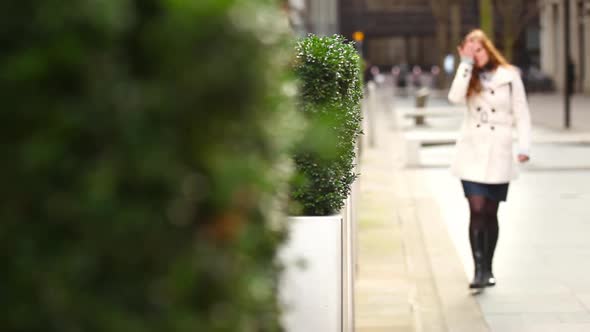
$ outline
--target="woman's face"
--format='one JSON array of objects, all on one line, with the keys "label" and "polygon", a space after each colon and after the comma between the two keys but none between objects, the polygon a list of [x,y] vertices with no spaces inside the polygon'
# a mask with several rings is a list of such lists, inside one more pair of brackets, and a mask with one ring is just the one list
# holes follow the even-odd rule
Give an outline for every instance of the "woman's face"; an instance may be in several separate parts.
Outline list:
[{"label": "woman's face", "polygon": [[481,42],[476,40],[477,41],[472,41],[473,44],[474,56],[475,65],[480,68],[484,67],[488,62],[489,60],[489,55],[487,51],[483,46]]}]

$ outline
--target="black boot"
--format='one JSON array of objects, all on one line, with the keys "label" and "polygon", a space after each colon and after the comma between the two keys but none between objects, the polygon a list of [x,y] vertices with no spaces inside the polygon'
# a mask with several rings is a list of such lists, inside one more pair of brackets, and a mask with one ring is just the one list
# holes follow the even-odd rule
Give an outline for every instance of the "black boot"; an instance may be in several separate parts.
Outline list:
[{"label": "black boot", "polygon": [[485,286],[495,286],[496,280],[493,274],[492,269],[492,263],[498,237],[498,227],[488,229],[484,233],[484,242],[483,246],[484,250],[485,268],[484,275]]},{"label": "black boot", "polygon": [[486,265],[486,261],[484,253],[484,232],[480,230],[470,230],[469,235],[475,269],[473,281],[470,283],[469,287],[473,289],[485,288],[489,280]]}]

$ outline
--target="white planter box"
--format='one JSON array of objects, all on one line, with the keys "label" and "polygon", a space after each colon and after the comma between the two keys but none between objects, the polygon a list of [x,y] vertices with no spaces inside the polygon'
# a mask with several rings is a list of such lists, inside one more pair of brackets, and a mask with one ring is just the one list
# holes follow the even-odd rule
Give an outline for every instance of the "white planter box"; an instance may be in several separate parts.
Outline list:
[{"label": "white planter box", "polygon": [[[342,246],[342,217],[338,215],[323,217],[289,217],[290,239],[279,252],[279,259],[286,267],[281,279],[279,294],[281,302],[285,308],[281,319],[286,332],[342,332],[342,261],[343,257]],[[305,260],[305,268],[302,269],[298,261]]]}]

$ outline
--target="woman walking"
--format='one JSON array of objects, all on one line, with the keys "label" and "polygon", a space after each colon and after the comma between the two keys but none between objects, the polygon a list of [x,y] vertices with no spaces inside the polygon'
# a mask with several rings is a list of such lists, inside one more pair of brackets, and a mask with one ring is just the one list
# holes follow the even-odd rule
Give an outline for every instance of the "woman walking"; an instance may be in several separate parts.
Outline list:
[{"label": "woman walking", "polygon": [[457,142],[455,158],[452,165],[452,172],[461,179],[464,192],[469,204],[470,212],[469,238],[472,250],[475,268],[474,278],[469,288],[482,288],[495,285],[496,282],[492,271],[492,261],[499,233],[497,213],[500,201],[506,201],[510,181],[516,178],[517,168],[513,151],[513,129],[516,128],[518,146],[517,161],[523,163],[529,160],[531,121],[524,87],[517,68],[511,67],[482,30],[473,30],[466,37],[458,49],[461,60],[448,95],[449,100],[454,103],[462,103],[467,105],[460,137]]}]

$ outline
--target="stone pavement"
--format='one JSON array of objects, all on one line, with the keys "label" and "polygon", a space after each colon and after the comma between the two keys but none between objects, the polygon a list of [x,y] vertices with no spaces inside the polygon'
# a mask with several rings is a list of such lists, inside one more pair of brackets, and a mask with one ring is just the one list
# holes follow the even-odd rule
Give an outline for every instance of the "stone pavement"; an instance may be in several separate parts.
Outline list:
[{"label": "stone pavement", "polygon": [[360,197],[358,235],[358,261],[359,269],[356,282],[356,328],[357,332],[414,331],[441,331],[476,332],[489,330],[478,305],[466,288],[467,280],[460,260],[448,235],[433,198],[420,194],[425,185],[419,177],[414,176],[414,171],[403,169],[403,155],[399,154],[403,142],[400,133],[395,128],[395,117],[390,116],[387,98],[383,98],[379,101],[380,109],[373,114],[375,121],[375,146],[371,148],[365,138],[361,158]]},{"label": "stone pavement", "polygon": [[[491,330],[497,332],[557,331],[561,332],[590,331],[590,246],[588,239],[590,232],[590,172],[590,145],[533,145],[531,163],[523,167],[520,178],[511,184],[508,202],[501,204],[499,216],[501,230],[495,262],[495,270],[498,281],[497,286],[476,297],[479,305]],[[434,197],[465,269],[465,275],[471,275],[472,267],[469,245],[465,232],[468,226],[468,211],[460,185],[444,167],[425,167],[414,171],[427,183],[427,192]],[[531,95],[529,98],[535,132],[564,133],[562,122],[561,95]],[[582,132],[590,130],[590,97],[576,96],[573,103],[572,114],[573,132]],[[424,160],[430,159],[440,165],[442,159],[450,159],[452,149],[448,147],[423,148]]]},{"label": "stone pavement", "polygon": [[[564,128],[564,99],[562,94],[551,93],[553,94],[533,94],[529,95],[529,103],[532,118],[535,124],[542,127],[556,130],[560,130]],[[571,130],[576,131],[590,131],[590,96],[586,95],[574,95],[571,100]]]},{"label": "stone pavement", "polygon": [[[423,147],[421,151],[425,166],[418,168],[403,168],[402,129],[411,124],[401,123],[391,112],[387,97],[379,99],[380,108],[375,115],[375,147],[364,146],[361,164],[358,251],[359,273],[357,279],[356,325],[359,332],[406,331],[491,331],[495,332],[560,331],[590,331],[590,208],[590,147],[586,145],[533,145],[531,163],[523,168],[521,177],[511,184],[508,202],[500,205],[500,236],[495,262],[498,286],[474,295],[466,288],[473,269],[467,236],[468,210],[459,182],[446,170],[453,150],[448,146]],[[536,132],[560,133],[562,122],[561,95],[531,95],[529,99]],[[590,97],[575,96],[572,115],[574,132],[590,131]],[[457,126],[456,120],[432,120],[428,128]],[[411,105],[413,100],[396,100],[395,108]],[[431,100],[430,105],[444,104],[445,100]]]}]

